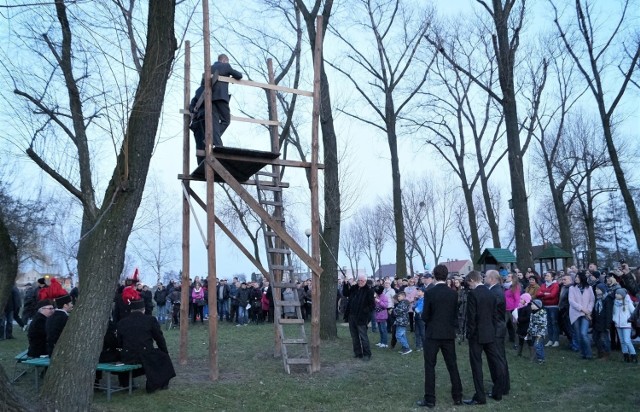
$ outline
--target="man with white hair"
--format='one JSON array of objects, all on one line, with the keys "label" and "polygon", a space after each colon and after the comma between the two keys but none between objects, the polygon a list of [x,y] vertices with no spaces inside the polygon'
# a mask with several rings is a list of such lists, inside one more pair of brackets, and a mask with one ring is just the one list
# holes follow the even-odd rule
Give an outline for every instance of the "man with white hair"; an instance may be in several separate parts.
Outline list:
[{"label": "man with white hair", "polygon": [[371,358],[371,352],[367,330],[367,325],[371,318],[371,314],[374,309],[375,305],[374,293],[367,283],[367,279],[365,275],[359,275],[355,285],[349,285],[349,283],[344,283],[343,288],[343,296],[349,297],[348,314],[349,328],[353,345],[354,357],[369,361]]}]

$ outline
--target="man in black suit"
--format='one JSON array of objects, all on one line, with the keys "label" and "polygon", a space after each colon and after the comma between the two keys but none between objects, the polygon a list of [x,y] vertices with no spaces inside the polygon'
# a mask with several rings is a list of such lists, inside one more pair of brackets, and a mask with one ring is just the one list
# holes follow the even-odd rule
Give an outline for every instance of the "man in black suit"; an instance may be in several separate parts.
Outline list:
[{"label": "man in black suit", "polygon": [[371,319],[371,314],[375,307],[374,292],[367,283],[367,277],[359,274],[356,285],[351,285],[347,282],[343,282],[343,296],[349,298],[348,308],[349,314],[348,318],[350,334],[352,339],[354,357],[369,361],[371,357],[370,343],[368,338],[367,325]]},{"label": "man in black suit", "polygon": [[[155,317],[144,314],[145,304],[143,300],[139,300],[130,302],[131,314],[117,323],[117,330],[118,346],[122,348],[121,359],[126,364],[142,364],[143,368],[133,371],[133,377],[146,373],[146,391],[151,393],[158,389],[167,389],[170,379],[176,376],[168,351],[167,345],[158,321]],[[120,383],[123,387],[128,385],[128,376],[120,376]],[[153,347],[155,341],[157,348]]]},{"label": "man in black suit", "polygon": [[462,401],[468,405],[486,404],[486,396],[484,388],[482,364],[482,351],[486,354],[490,368],[495,368],[496,374],[496,382],[493,388],[492,397],[496,400],[501,400],[504,388],[504,365],[495,342],[497,320],[496,315],[496,298],[486,286],[482,284],[482,275],[476,271],[472,271],[466,277],[466,282],[470,290],[468,295],[466,312],[467,330],[467,336],[469,344],[469,351],[470,363],[475,389],[475,393],[472,399]]},{"label": "man in black suit", "polygon": [[[496,329],[496,345],[503,362],[505,369],[504,386],[503,395],[507,395],[510,390],[510,378],[505,349],[505,340],[507,332],[506,319],[506,304],[504,292],[502,285],[502,278],[496,270],[488,270],[485,275],[485,283],[496,298],[496,316],[497,320]],[[490,371],[493,384],[496,385],[496,371],[490,367]],[[493,392],[489,395],[492,396]]]},{"label": "man in black suit", "polygon": [[462,386],[456,360],[455,341],[458,324],[457,299],[457,293],[445,285],[449,270],[443,265],[438,265],[434,269],[435,284],[426,291],[424,298],[424,305],[422,315],[425,325],[424,357],[425,379],[425,392],[423,400],[417,402],[417,405],[431,408],[435,407],[435,369],[438,353],[441,349],[450,378],[452,388],[451,393],[455,405],[462,405]]},{"label": "man in black suit", "polygon": [[[212,144],[215,146],[223,146],[221,136],[224,132],[230,123],[230,117],[228,83],[221,81],[215,81],[212,87],[212,123],[213,137]],[[205,146],[205,128],[204,115],[205,105],[201,97],[204,92],[204,78],[200,86],[190,104],[190,108],[193,118],[191,129],[193,130],[196,143],[196,150],[204,150]],[[229,76],[239,80],[242,79],[242,73],[233,69],[229,63],[228,55],[220,54],[217,61],[211,66],[211,74],[219,76]],[[205,158],[201,156],[197,156],[198,164]]]}]

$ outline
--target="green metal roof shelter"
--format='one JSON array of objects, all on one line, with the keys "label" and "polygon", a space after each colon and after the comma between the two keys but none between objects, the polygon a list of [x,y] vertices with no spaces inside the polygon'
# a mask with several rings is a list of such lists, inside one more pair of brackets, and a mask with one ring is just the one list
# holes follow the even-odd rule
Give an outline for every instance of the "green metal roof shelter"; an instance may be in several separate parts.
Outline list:
[{"label": "green metal roof shelter", "polygon": [[498,266],[501,264],[509,264],[510,268],[516,262],[516,258],[514,254],[508,249],[496,248],[486,248],[476,263],[483,266],[483,271],[486,271],[486,264]]},{"label": "green metal roof shelter", "polygon": [[541,269],[543,266],[543,261],[551,261],[551,266],[555,272],[557,269],[557,260],[562,258],[562,267],[566,266],[566,260],[573,258],[572,254],[562,249],[558,246],[554,244],[550,244],[543,248],[543,249],[538,255],[534,257],[534,261],[539,261]]}]

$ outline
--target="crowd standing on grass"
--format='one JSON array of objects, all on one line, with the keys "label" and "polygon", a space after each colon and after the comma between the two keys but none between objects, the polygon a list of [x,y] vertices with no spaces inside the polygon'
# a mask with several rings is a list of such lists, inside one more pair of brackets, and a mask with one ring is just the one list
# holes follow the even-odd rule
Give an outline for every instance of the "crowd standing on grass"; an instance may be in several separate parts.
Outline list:
[{"label": "crowd standing on grass", "polygon": [[[543,366],[547,360],[546,351],[565,350],[576,352],[576,359],[585,360],[616,361],[637,364],[636,344],[640,342],[640,307],[639,302],[640,268],[633,271],[625,263],[617,270],[600,272],[592,263],[587,270],[579,270],[574,266],[561,270],[546,270],[541,276],[529,267],[524,273],[516,269],[511,272],[490,270],[483,274],[473,271],[465,277],[449,275],[445,265],[438,265],[433,272],[406,279],[383,278],[372,280],[360,275],[357,280],[340,280],[338,288],[340,299],[337,307],[350,327],[354,357],[369,361],[374,354],[368,356],[365,319],[371,318],[371,328],[379,333],[379,342],[373,346],[381,350],[397,350],[400,355],[408,355],[414,351],[423,351],[425,370],[425,393],[418,406],[433,407],[437,401],[431,385],[435,385],[434,365],[438,352],[442,352],[449,374],[453,404],[484,405],[489,397],[498,402],[511,391],[507,351],[514,350],[516,355]],[[467,340],[469,345],[469,357],[473,378],[474,393],[470,399],[463,400],[454,343]],[[493,387],[485,391],[482,363],[482,353],[486,356]],[[367,313],[370,304],[362,297],[365,292],[373,296],[372,309]],[[621,351],[622,357],[611,358],[612,351]],[[362,292],[355,300],[353,293]]]}]

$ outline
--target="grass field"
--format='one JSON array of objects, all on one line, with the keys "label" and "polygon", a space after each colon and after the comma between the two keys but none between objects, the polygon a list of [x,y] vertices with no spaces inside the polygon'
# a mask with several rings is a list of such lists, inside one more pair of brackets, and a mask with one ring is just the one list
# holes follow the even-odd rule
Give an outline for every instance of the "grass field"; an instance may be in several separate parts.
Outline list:
[{"label": "grass field", "polygon": [[[178,365],[178,330],[164,332],[178,376],[171,381],[169,390],[148,394],[140,388],[131,395],[117,392],[109,403],[103,391],[94,394],[94,410],[99,411],[268,411],[405,411],[420,410],[414,403],[423,396],[423,362],[421,351],[402,356],[395,350],[374,348],[371,363],[352,358],[351,345],[347,326],[338,325],[338,339],[321,343],[321,371],[312,375],[304,373],[285,374],[281,359],[273,358],[273,328],[271,324],[240,327],[225,323],[219,325],[219,362],[220,378],[216,383],[208,380],[208,337],[206,324],[191,326],[189,338],[189,362],[186,366]],[[437,410],[458,410],[462,409],[532,411],[640,411],[640,394],[637,383],[640,376],[640,366],[622,363],[620,353],[613,353],[609,362],[581,360],[574,352],[560,348],[547,348],[547,362],[543,365],[533,364],[525,358],[516,357],[513,349],[508,350],[512,392],[500,402],[489,400],[486,406],[454,407],[451,400],[448,376],[440,356],[436,373]],[[14,340],[0,341],[0,362],[7,373],[13,373],[13,357],[27,347],[26,333],[16,330]],[[466,399],[474,395],[467,346],[463,342],[456,351]],[[29,375],[20,379],[15,386],[25,397],[34,396],[33,377]],[[370,333],[371,344],[379,342],[377,334]],[[490,388],[488,368],[485,363],[485,380]],[[144,377],[135,380],[144,389]]]}]

